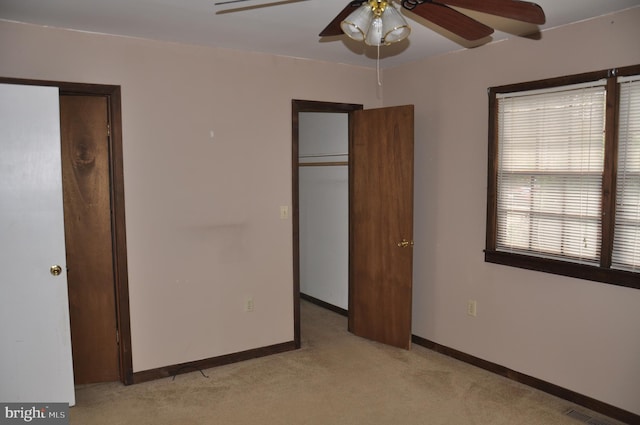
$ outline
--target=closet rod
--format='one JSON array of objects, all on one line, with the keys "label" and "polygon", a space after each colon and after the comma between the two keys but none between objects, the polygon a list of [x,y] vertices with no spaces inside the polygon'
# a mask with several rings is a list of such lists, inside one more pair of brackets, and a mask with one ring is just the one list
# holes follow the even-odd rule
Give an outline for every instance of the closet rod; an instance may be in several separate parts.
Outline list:
[{"label": "closet rod", "polygon": [[299,163],[297,164],[301,167],[326,166],[348,166],[348,162],[346,161],[338,161],[336,162],[317,162]]},{"label": "closet rod", "polygon": [[314,154],[304,155],[300,155],[299,158],[314,158],[329,157],[348,156],[348,153],[336,153],[334,154]]}]

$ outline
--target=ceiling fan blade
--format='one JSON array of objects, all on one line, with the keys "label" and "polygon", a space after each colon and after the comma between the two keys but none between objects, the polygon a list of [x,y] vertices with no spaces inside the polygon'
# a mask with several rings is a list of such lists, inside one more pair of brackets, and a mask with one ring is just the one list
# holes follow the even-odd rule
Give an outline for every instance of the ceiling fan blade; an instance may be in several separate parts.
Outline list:
[{"label": "ceiling fan blade", "polygon": [[431,22],[467,40],[471,41],[481,39],[488,36],[494,32],[493,28],[487,26],[447,6],[435,3],[427,2],[415,5],[403,1],[403,7]]},{"label": "ceiling fan blade", "polygon": [[[309,0],[282,0],[273,2],[247,6],[241,7],[231,8],[217,11],[216,14],[225,14],[237,12],[246,11],[263,8],[282,5],[300,2]],[[228,0],[221,2],[215,3],[215,5],[222,5],[243,2],[250,0]]]},{"label": "ceiling fan blade", "polygon": [[215,6],[229,4],[233,3],[237,3],[242,2],[249,1],[251,0],[225,0],[227,1],[215,2],[214,4]]},{"label": "ceiling fan blade", "polygon": [[529,23],[541,25],[546,22],[545,14],[542,8],[537,4],[525,1],[513,0],[435,0],[436,2],[453,6],[517,20]]},{"label": "ceiling fan blade", "polygon": [[344,34],[339,24],[348,16],[367,0],[354,0],[349,3],[327,26],[326,28],[321,31],[319,35],[320,37],[327,36],[331,36],[340,35]]}]

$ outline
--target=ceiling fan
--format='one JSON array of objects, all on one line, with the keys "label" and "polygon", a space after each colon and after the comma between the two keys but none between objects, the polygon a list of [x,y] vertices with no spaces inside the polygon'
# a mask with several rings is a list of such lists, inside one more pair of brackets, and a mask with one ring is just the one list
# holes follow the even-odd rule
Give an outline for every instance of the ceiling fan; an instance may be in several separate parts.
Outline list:
[{"label": "ceiling fan", "polygon": [[[374,45],[388,44],[402,40],[408,36],[410,29],[396,8],[395,2],[404,9],[449,31],[469,41],[475,41],[486,37],[493,33],[494,29],[466,15],[455,8],[459,8],[512,19],[538,25],[544,24],[546,20],[544,12],[540,6],[534,3],[518,0],[352,0],[345,7],[320,33],[319,37],[346,35],[350,37]],[[247,9],[280,5],[308,0],[282,0],[251,7]],[[214,4],[219,5],[243,2],[248,0],[223,0]]]},{"label": "ceiling fan", "polygon": [[[517,0],[395,0],[405,9],[467,40],[472,41],[486,37],[493,33],[494,29],[482,23],[451,7],[456,7],[503,17],[534,24],[544,24],[546,19],[544,12],[540,6],[534,3]],[[353,0],[339,13],[319,35],[324,36],[331,36],[340,35],[345,32],[349,35],[349,26],[344,24],[345,20],[349,20],[355,10],[368,5],[376,13],[381,9],[383,14],[385,9],[392,7],[393,0]]]}]

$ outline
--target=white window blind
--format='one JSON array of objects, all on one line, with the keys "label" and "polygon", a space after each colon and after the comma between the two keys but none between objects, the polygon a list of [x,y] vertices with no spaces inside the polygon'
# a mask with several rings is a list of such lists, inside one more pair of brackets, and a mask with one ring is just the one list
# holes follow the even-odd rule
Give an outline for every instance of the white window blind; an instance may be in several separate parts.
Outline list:
[{"label": "white window blind", "polygon": [[605,80],[596,82],[535,91],[501,94],[497,96],[498,124],[497,223],[496,250],[598,265],[601,246],[601,197],[604,162],[604,136],[606,97]]},{"label": "white window blind", "polygon": [[640,77],[633,78],[620,78],[619,126],[618,133],[618,162],[616,200],[616,213],[612,259],[612,268],[633,271],[640,271]]}]

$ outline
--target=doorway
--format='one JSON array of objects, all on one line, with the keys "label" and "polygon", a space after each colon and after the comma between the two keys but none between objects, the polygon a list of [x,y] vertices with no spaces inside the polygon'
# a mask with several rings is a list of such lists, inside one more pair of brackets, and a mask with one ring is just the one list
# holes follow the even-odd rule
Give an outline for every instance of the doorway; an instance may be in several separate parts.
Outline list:
[{"label": "doorway", "polygon": [[348,330],[356,335],[409,350],[411,341],[412,280],[413,254],[413,179],[414,107],[410,105],[364,110],[361,105],[292,100],[292,181],[294,304],[294,339],[296,347],[300,348],[300,301],[301,296],[300,237],[300,116],[302,112],[348,113]]},{"label": "doorway", "polygon": [[298,171],[299,189],[298,193],[300,246],[300,289],[302,298],[346,316],[348,307],[348,216],[349,212],[348,197],[348,146],[349,132],[348,127],[349,115],[345,113],[307,112],[299,112],[299,158]]},{"label": "doorway", "polygon": [[[133,383],[128,287],[126,253],[122,140],[121,99],[120,86],[87,84],[8,78],[0,78],[0,82],[10,84],[58,87],[60,99],[79,99],[83,97],[90,102],[96,100],[103,112],[103,119],[108,123],[102,143],[104,166],[108,168],[103,174],[104,180],[99,188],[95,187],[91,176],[84,180],[83,195],[92,196],[101,190],[107,191],[101,196],[108,201],[99,208],[110,210],[103,226],[108,234],[101,240],[110,242],[109,246],[101,252],[90,249],[98,256],[109,256],[110,260],[105,269],[109,273],[110,287],[106,292],[112,294],[113,308],[101,313],[97,316],[85,316],[75,322],[110,322],[116,327],[114,347],[116,359],[111,362],[117,373],[109,375],[105,380],[119,380],[127,385]],[[78,148],[70,156],[75,163],[75,171],[80,174],[95,165],[92,161],[89,146],[86,141],[80,141],[82,130],[74,134]],[[86,228],[77,235],[84,235],[84,247],[78,249],[86,249],[91,246],[92,240],[91,230]],[[79,222],[81,214],[77,211],[71,211],[69,220]],[[89,356],[84,349],[77,352],[72,340],[74,355],[84,352],[81,356]],[[73,124],[77,117],[71,109],[69,122]],[[74,296],[74,288],[68,287],[70,299]],[[74,258],[67,258],[68,265],[74,263]],[[86,130],[86,123],[81,123],[79,128]],[[91,359],[77,359],[91,364]],[[93,297],[91,291],[83,297]],[[75,314],[72,307],[69,314]],[[70,266],[72,275],[74,266]],[[79,303],[86,302],[80,299]],[[106,314],[110,317],[101,317]]]},{"label": "doorway", "polygon": [[[299,100],[292,100],[292,194],[293,251],[294,289],[294,339],[296,348],[300,348],[301,344],[300,325],[301,272],[300,255],[300,169],[301,139],[300,141],[301,113],[345,114],[348,118],[351,111],[362,109],[363,105]],[[346,152],[332,152],[343,155],[333,155],[328,162],[323,160],[314,162],[314,168],[318,165],[348,168],[348,147]],[[343,314],[341,307],[314,297],[313,302]],[[344,135],[349,139],[349,134]]]}]

